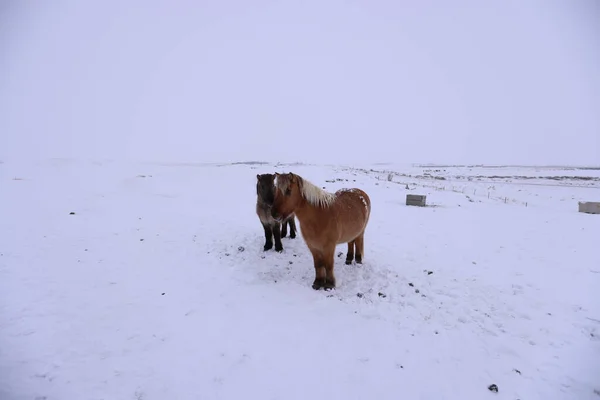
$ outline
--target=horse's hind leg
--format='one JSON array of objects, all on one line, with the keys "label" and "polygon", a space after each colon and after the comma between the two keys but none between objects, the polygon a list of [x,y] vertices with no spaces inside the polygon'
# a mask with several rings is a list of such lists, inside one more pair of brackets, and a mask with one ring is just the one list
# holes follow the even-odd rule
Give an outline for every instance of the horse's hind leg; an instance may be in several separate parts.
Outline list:
[{"label": "horse's hind leg", "polygon": [[345,260],[346,265],[350,265],[354,259],[355,255],[355,240],[348,242],[348,249],[347,253],[346,262]]},{"label": "horse's hind leg", "polygon": [[356,263],[361,264],[362,264],[362,259],[364,255],[364,231],[355,239],[356,249],[356,253],[355,257]]},{"label": "horse's hind leg", "polygon": [[275,250],[280,253],[283,249],[281,238],[280,224],[276,223],[272,228],[275,244]]},{"label": "horse's hind leg", "polygon": [[264,251],[270,250],[273,246],[272,235],[273,237],[273,232],[271,227],[267,224],[263,223],[264,232],[265,236],[265,240]]}]

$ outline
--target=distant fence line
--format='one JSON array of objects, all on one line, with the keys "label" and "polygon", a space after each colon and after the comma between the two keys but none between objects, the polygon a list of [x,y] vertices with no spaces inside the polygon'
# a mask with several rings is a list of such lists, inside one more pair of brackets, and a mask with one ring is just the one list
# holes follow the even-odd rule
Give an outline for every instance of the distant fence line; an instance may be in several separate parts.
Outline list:
[{"label": "distant fence line", "polygon": [[[399,177],[406,178],[402,174],[391,171],[378,171],[372,170],[356,169],[355,171],[363,172],[368,175],[375,173],[375,179],[401,185],[416,185],[420,187],[434,189],[438,191],[447,191],[463,194],[470,199],[470,195],[487,198],[487,199],[501,202],[507,204],[516,204],[528,207],[528,202],[519,200],[506,196],[501,196],[493,193],[489,190],[470,189],[466,186],[444,185],[440,185],[402,181],[393,180],[394,177]],[[419,178],[411,178],[415,180]]]}]

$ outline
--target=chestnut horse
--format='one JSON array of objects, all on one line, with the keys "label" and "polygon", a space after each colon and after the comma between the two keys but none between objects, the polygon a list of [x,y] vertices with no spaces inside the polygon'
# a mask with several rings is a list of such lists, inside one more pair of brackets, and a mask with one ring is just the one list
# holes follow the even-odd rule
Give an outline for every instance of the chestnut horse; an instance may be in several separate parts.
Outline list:
[{"label": "chestnut horse", "polygon": [[300,176],[290,172],[286,174],[276,174],[276,189],[274,202],[271,210],[273,218],[284,221],[290,214],[295,214],[300,225],[302,235],[313,256],[315,272],[315,279],[312,286],[314,290],[335,288],[336,284],[334,272],[334,256],[336,245],[343,243],[348,243],[348,249],[345,263],[350,265],[355,258],[357,263],[362,263],[364,252],[364,235],[371,211],[371,202],[369,196],[360,189],[342,189],[334,193],[326,192]]},{"label": "chestnut horse", "polygon": [[264,229],[265,239],[264,251],[270,250],[273,246],[273,238],[275,242],[275,250],[280,253],[283,249],[281,239],[287,235],[287,227],[289,224],[290,232],[290,238],[294,239],[296,236],[296,229],[294,215],[291,215],[281,223],[275,220],[271,215],[271,207],[273,203],[275,190],[274,182],[275,176],[272,174],[257,174],[256,192],[257,190],[256,213]]}]

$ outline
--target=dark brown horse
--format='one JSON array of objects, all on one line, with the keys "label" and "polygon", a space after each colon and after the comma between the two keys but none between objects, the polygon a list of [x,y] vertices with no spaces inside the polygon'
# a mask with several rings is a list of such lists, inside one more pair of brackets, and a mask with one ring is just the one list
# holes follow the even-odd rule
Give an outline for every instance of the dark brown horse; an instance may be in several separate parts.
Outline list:
[{"label": "dark brown horse", "polygon": [[289,224],[290,232],[290,238],[294,239],[296,236],[296,229],[294,215],[290,215],[281,223],[273,218],[271,214],[271,207],[273,203],[275,194],[274,178],[274,174],[258,174],[256,187],[257,193],[256,212],[264,229],[265,239],[264,251],[270,250],[273,246],[273,237],[275,242],[275,250],[279,252],[283,250],[281,239],[287,235],[287,227]]},{"label": "dark brown horse", "polygon": [[276,188],[274,201],[271,211],[274,218],[278,220],[283,220],[294,213],[298,219],[303,237],[313,256],[315,272],[315,279],[312,287],[317,290],[322,287],[326,289],[334,288],[336,284],[334,272],[334,256],[336,244],[348,243],[348,250],[345,263],[350,265],[355,258],[357,263],[362,263],[364,252],[364,233],[369,220],[371,209],[371,202],[369,196],[360,189],[342,189],[334,193],[327,192],[294,173],[287,174],[276,174]]}]

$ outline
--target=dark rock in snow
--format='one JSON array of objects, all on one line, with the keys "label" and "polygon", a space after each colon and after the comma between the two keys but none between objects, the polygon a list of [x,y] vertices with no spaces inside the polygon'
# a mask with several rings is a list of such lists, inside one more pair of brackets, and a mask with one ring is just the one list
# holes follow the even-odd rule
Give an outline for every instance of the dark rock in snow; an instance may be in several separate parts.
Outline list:
[{"label": "dark rock in snow", "polygon": [[493,392],[498,393],[498,386],[495,384],[491,384],[493,385],[488,386],[488,390],[492,391]]}]

